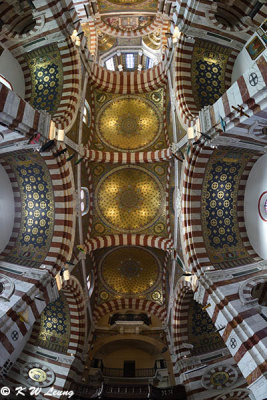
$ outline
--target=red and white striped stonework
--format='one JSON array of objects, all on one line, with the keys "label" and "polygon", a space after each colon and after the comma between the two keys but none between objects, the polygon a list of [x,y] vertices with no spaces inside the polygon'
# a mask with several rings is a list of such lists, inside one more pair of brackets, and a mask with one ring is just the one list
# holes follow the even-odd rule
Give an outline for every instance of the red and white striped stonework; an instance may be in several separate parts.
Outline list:
[{"label": "red and white striped stonework", "polygon": [[[50,175],[53,187],[55,213],[54,228],[53,236],[50,248],[44,263],[48,267],[52,274],[56,274],[64,265],[66,261],[70,260],[72,252],[75,234],[76,214],[75,186],[71,163],[66,161],[66,155],[55,157],[51,152],[41,153],[41,154],[48,168]],[[57,150],[62,149],[59,146]]]},{"label": "red and white striped stonework", "polygon": [[[262,300],[265,299],[266,295],[267,276],[267,272],[263,275],[257,276],[250,278],[244,282],[242,284],[239,289],[239,295],[241,300],[243,304],[253,304],[257,303],[262,304]],[[254,289],[259,289],[253,293]]]},{"label": "red and white striped stonework", "polygon": [[116,29],[109,25],[105,23],[99,18],[96,19],[95,22],[96,27],[101,31],[111,36],[116,37],[129,38],[142,37],[150,34],[159,29],[161,29],[162,25],[162,16],[158,15],[157,15],[154,21],[149,25],[141,29],[128,31]]},{"label": "red and white striped stonework", "polygon": [[[178,40],[175,52],[174,65],[175,94],[177,102],[177,108],[182,120],[186,125],[190,126],[194,125],[199,110],[196,105],[193,93],[192,84],[192,60],[194,49],[195,39],[186,37],[185,35],[181,34]],[[224,82],[226,90],[231,86],[231,78],[233,66],[238,53],[236,50],[232,50],[228,58],[226,67],[225,68],[225,80]]]},{"label": "red and white striped stonework", "polygon": [[166,318],[166,310],[165,306],[160,305],[152,301],[146,299],[130,298],[122,298],[120,299],[115,299],[107,302],[100,305],[95,308],[93,314],[94,318],[94,322],[97,323],[100,318],[107,314],[113,313],[114,311],[129,310],[136,310],[144,311],[154,315],[161,320],[160,321],[164,322]]},{"label": "red and white striped stonework", "polygon": [[[39,363],[40,365],[48,366],[55,374],[55,380],[52,386],[57,390],[67,390],[72,382],[76,382],[81,373],[82,359],[86,337],[87,322],[85,305],[82,287],[76,278],[71,276],[69,281],[65,282],[62,289],[68,303],[70,315],[70,338],[67,353],[63,354],[43,348],[39,346],[35,345],[38,335],[40,327],[40,318],[35,324],[30,338],[27,344],[21,353],[16,363],[11,370],[7,379],[13,386],[17,386],[23,382],[21,371],[22,367],[29,363]],[[44,398],[57,398],[57,396],[45,396]]]},{"label": "red and white striped stonework", "polygon": [[[245,289],[247,280],[258,278],[266,280],[266,268],[265,261],[243,267],[238,267],[233,270],[205,272],[203,276],[199,278],[199,283],[195,298],[198,302],[204,306],[210,304],[207,311],[215,326],[221,326],[226,327],[220,333],[234,359],[248,384],[253,383],[265,375],[267,370],[266,361],[266,357],[267,331],[265,318],[259,313],[259,306],[255,306],[255,302],[250,304],[242,302],[242,294]],[[243,275],[246,270],[248,275]],[[234,275],[241,272],[242,274]]]},{"label": "red and white striped stonework", "polygon": [[237,199],[237,218],[239,229],[239,233],[243,243],[244,248],[246,249],[250,256],[254,258],[254,260],[260,260],[260,259],[251,245],[248,237],[246,228],[245,224],[244,211],[244,203],[245,189],[248,177],[251,170],[253,166],[260,156],[261,155],[253,155],[246,165],[241,176],[239,183]]},{"label": "red and white striped stonework", "polygon": [[[172,320],[171,324],[172,328],[173,348],[174,354],[176,355],[173,366],[175,369],[175,362],[186,357],[190,357],[190,350],[183,345],[184,343],[188,344],[188,315],[189,307],[193,297],[193,293],[192,288],[190,282],[184,280],[178,283],[175,289],[174,297],[174,301],[172,315]],[[179,374],[185,371],[178,371],[177,374],[175,372],[175,378],[178,378]]]},{"label": "red and white striped stonework", "polygon": [[5,171],[7,174],[12,187],[14,199],[15,212],[13,228],[11,236],[7,245],[0,255],[0,259],[3,259],[10,254],[13,248],[14,247],[20,231],[21,215],[21,202],[20,191],[18,183],[14,172],[10,165],[3,159],[0,158],[0,162],[1,166],[5,169]]},{"label": "red and white striped stonework", "polygon": [[189,269],[195,272],[199,269],[201,270],[204,267],[211,266],[207,253],[202,231],[201,216],[201,194],[203,181],[205,173],[205,169],[210,157],[213,152],[213,149],[204,146],[204,142],[198,146],[193,146],[186,160],[183,177],[182,200],[182,229],[184,242],[185,256]]},{"label": "red and white striped stonework", "polygon": [[194,122],[198,114],[198,112],[193,95],[192,87],[191,82],[192,79],[191,74],[191,65],[194,46],[195,40],[192,38],[188,38],[184,35],[182,33],[177,43],[177,46],[175,50],[174,61],[174,78],[175,98],[176,96],[178,110],[182,120],[186,125],[190,126],[194,125]]},{"label": "red and white striped stonework", "polygon": [[156,248],[163,250],[166,250],[173,247],[173,241],[168,238],[163,238],[158,236],[138,234],[115,234],[117,235],[100,236],[93,238],[87,237],[85,244],[85,248],[87,253],[102,248],[106,247],[127,245],[128,246],[132,245],[137,246],[146,246]]},{"label": "red and white striped stonework", "polygon": [[164,62],[160,62],[159,64],[150,69],[143,71],[126,72],[110,71],[103,67],[102,67],[95,63],[92,64],[91,71],[89,78],[91,85],[100,90],[107,92],[126,94],[132,94],[148,92],[159,88],[165,85],[167,81],[166,71]]},{"label": "red and white striped stonework", "polygon": [[81,155],[85,157],[88,162],[94,162],[116,164],[129,164],[146,163],[159,162],[169,160],[172,158],[172,153],[170,148],[165,149],[161,150],[142,152],[129,152],[125,153],[121,152],[106,152],[95,150],[90,150],[89,145],[85,145],[81,154]]},{"label": "red and white striped stonework", "polygon": [[83,292],[81,285],[75,277],[71,276],[69,280],[64,282],[62,290],[68,302],[69,307],[70,319],[70,339],[68,347],[68,354],[77,354],[80,358],[84,348],[86,337],[87,327],[85,302]]},{"label": "red and white striped stonework", "polygon": [[[228,7],[223,1],[218,6],[224,8],[224,14],[227,12],[235,16],[236,21],[236,27],[229,28],[228,25],[223,26],[215,20],[216,10],[216,4],[210,0],[200,0],[196,1],[190,0],[186,2],[182,0],[176,0],[176,9],[173,15],[173,21],[178,27],[181,32],[193,37],[198,37],[224,45],[229,45],[233,48],[240,50],[256,30],[259,25],[267,18],[267,9],[266,5],[263,6],[253,19],[251,26],[250,25],[249,18],[245,19],[253,8],[254,4],[245,0],[241,0]],[[221,36],[225,38],[225,40],[217,36],[212,36],[207,33],[209,33]],[[240,19],[242,19],[241,26],[242,30],[238,30],[237,27],[240,27]]]},{"label": "red and white striped stonework", "polygon": [[52,118],[56,125],[57,129],[65,129],[65,131],[69,131],[71,128],[77,116],[78,111],[79,107],[81,80],[80,61],[79,54],[77,50],[73,44],[70,39],[69,39],[64,42],[58,43],[62,64],[63,72],[63,85],[60,103],[55,114],[54,113]]},{"label": "red and white striped stonework", "polygon": [[3,131],[5,139],[0,142],[0,149],[2,145],[11,144],[25,138],[29,137],[33,134],[38,132],[44,137],[48,137],[48,135],[50,124],[50,117],[47,113],[38,111],[36,110],[12,91],[2,84],[0,83],[0,124],[5,127]]},{"label": "red and white striped stonework", "polygon": [[[262,56],[225,92],[223,96],[212,105],[200,112],[200,125],[203,132],[209,132],[216,135],[212,140],[212,144],[217,145],[225,145],[245,148],[246,149],[252,149],[262,153],[265,151],[264,146],[267,146],[267,142],[266,135],[260,135],[262,127],[266,125],[267,115],[267,50],[265,50]],[[234,107],[238,108],[240,104],[247,115],[240,115],[240,113],[232,108]],[[220,116],[225,121],[225,132],[223,132],[220,123]]]},{"label": "red and white striped stonework", "polygon": [[[185,242],[184,248],[189,269],[195,272],[199,270],[204,270],[208,267],[213,269],[206,250],[205,242],[202,231],[201,215],[202,211],[201,204],[201,197],[203,181],[205,174],[206,166],[213,152],[212,148],[208,147],[202,142],[200,145],[191,147],[190,151],[185,164],[183,180],[183,190],[182,194],[183,208],[182,219],[184,240]],[[239,182],[238,197],[239,201],[237,211],[237,218],[240,230],[240,235],[244,246],[252,260],[257,261],[261,259],[255,252],[251,245],[247,236],[244,220],[244,211],[243,204],[245,187],[249,172],[259,156],[252,155],[246,166]]]},{"label": "red and white striped stonework", "polygon": [[[57,290],[55,282],[47,271],[43,269],[28,268],[13,264],[4,261],[0,261],[0,271],[1,281],[4,276],[12,284],[14,288],[7,302],[1,302],[0,323],[0,335],[1,339],[0,344],[0,368],[4,365],[7,360],[11,360],[14,364],[22,349],[28,340],[31,328],[49,302],[54,301],[57,296]],[[5,288],[5,282],[2,282]]]},{"label": "red and white striped stonework", "polygon": [[227,393],[218,396],[213,400],[230,400],[234,398],[238,399],[239,400],[251,400],[251,399],[250,395],[252,394],[250,390],[245,388],[236,388],[231,390]]}]

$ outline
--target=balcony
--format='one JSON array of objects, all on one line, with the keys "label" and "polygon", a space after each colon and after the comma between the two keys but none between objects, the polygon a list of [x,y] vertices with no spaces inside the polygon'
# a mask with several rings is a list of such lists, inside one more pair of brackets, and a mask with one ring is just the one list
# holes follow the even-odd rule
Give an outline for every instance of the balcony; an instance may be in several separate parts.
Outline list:
[{"label": "balcony", "polygon": [[135,369],[134,373],[130,376],[126,376],[125,374],[125,370],[122,368],[109,368],[103,367],[102,373],[104,377],[109,377],[114,378],[116,377],[129,379],[130,378],[138,378],[138,379],[142,378],[146,379],[155,377],[156,373],[156,369],[152,368],[145,368]]},{"label": "balcony", "polygon": [[147,399],[156,400],[187,400],[186,394],[184,386],[180,385],[175,386],[171,387],[162,388],[158,388],[151,385],[141,384],[107,384],[103,383],[100,387],[96,388],[96,387],[93,388],[88,385],[74,384],[72,385],[71,390],[73,390],[75,394],[75,399],[78,400],[96,398],[103,400],[110,399],[136,399],[143,400]]}]

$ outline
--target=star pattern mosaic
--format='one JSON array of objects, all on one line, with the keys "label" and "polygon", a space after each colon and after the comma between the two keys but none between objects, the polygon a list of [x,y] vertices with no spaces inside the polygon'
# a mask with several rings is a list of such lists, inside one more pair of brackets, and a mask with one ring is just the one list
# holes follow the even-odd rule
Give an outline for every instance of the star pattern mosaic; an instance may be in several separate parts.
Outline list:
[{"label": "star pattern mosaic", "polygon": [[70,335],[70,318],[68,304],[66,299],[63,293],[60,293],[59,297],[55,302],[51,303],[46,307],[41,316],[40,329],[37,341],[38,345],[44,348],[59,352],[66,353],[67,352]]},{"label": "star pattern mosaic", "polygon": [[9,156],[5,159],[12,167],[19,185],[22,203],[21,220],[21,226],[19,235],[11,254],[8,258],[9,261],[25,265],[38,266],[45,258],[48,252],[52,238],[54,223],[54,203],[52,183],[49,172],[44,162],[38,153],[25,153],[13,156]]},{"label": "star pattern mosaic", "polygon": [[224,347],[225,345],[223,340],[213,324],[209,316],[205,310],[202,310],[201,306],[197,302],[192,299],[189,310],[188,320],[189,322],[189,342],[195,346],[191,351],[192,355],[196,355],[205,353],[217,350]]},{"label": "star pattern mosaic", "polygon": [[199,110],[205,106],[213,104],[217,100],[218,100],[225,91],[225,71],[230,51],[224,47],[212,43],[197,39],[194,47],[192,59],[192,72],[191,70],[193,95],[197,106]]},{"label": "star pattern mosaic", "polygon": [[53,114],[57,109],[60,102],[63,83],[63,74],[61,58],[59,51],[56,45],[49,45],[33,51],[29,53],[26,57],[31,74],[32,84],[32,93],[30,102],[35,109],[40,110],[44,110],[51,114]]},{"label": "star pattern mosaic", "polygon": [[236,264],[226,263],[238,259],[247,259],[249,262],[249,255],[243,245],[239,232],[237,213],[237,203],[239,182],[245,166],[252,154],[222,150],[217,150],[212,155],[207,165],[202,190],[202,215],[201,215],[203,230],[203,234],[207,251],[212,264],[231,267]]}]

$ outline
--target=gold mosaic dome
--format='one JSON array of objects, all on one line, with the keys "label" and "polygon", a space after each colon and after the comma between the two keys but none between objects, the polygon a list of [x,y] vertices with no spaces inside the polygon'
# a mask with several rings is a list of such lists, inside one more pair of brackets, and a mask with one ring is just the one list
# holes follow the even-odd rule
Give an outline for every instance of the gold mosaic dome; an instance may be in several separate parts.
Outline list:
[{"label": "gold mosaic dome", "polygon": [[163,189],[157,178],[149,171],[137,166],[127,166],[114,169],[104,176],[97,186],[96,191],[96,207],[101,218],[106,225],[120,231],[127,232],[136,232],[144,229],[152,225],[161,214],[163,195]]},{"label": "gold mosaic dome", "polygon": [[160,278],[160,264],[158,260],[150,251],[137,247],[120,247],[107,253],[102,260],[100,264],[101,278],[108,291],[112,291],[118,294],[132,295],[143,294],[151,290],[158,282]]},{"label": "gold mosaic dome", "polygon": [[131,95],[133,96],[127,96],[119,97],[108,102],[100,109],[96,119],[96,127],[97,133],[101,141],[114,150],[123,151],[139,151],[153,144],[160,135],[162,127],[162,119],[155,105],[147,99]]}]

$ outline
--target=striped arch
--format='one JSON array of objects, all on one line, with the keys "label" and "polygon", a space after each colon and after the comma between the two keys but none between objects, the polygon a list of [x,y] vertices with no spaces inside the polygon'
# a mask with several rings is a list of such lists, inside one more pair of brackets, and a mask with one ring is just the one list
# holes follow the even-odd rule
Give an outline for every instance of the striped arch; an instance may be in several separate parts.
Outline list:
[{"label": "striped arch", "polygon": [[85,249],[87,253],[89,253],[95,250],[100,249],[106,247],[127,245],[128,246],[146,246],[160,249],[165,251],[173,247],[173,243],[172,239],[165,238],[157,236],[150,235],[132,234],[117,234],[115,235],[99,236],[92,239],[91,240],[88,236],[85,245]]},{"label": "striped arch", "polygon": [[[195,39],[186,37],[184,34],[181,34],[178,41],[174,61],[174,78],[177,104],[179,113],[183,122],[189,126],[193,126],[198,115],[199,111],[195,103],[192,86],[191,68]],[[231,76],[235,60],[238,54],[238,51],[233,49],[228,58],[225,73],[225,91],[231,86]]]},{"label": "striped arch", "polygon": [[[50,248],[46,258],[43,264],[47,265],[53,274],[57,273],[71,257],[75,232],[76,217],[75,214],[76,203],[75,198],[75,186],[71,163],[66,161],[68,154],[63,155],[56,157],[50,152],[41,154],[48,168],[52,182],[54,195],[55,215],[53,238],[52,239]],[[61,149],[60,145],[57,150]]]},{"label": "striped arch", "polygon": [[193,290],[190,282],[184,280],[177,283],[175,291],[173,310],[172,317],[172,323],[171,325],[172,329],[173,345],[174,353],[178,356],[177,360],[181,359],[184,357],[190,356],[190,352],[188,348],[184,347],[184,344],[188,344],[188,315],[189,307],[193,297]]},{"label": "striped arch", "polygon": [[169,148],[161,150],[142,152],[134,152],[130,153],[130,152],[125,153],[121,152],[106,152],[95,150],[91,150],[87,144],[83,148],[83,152],[81,153],[87,160],[91,162],[107,163],[116,164],[114,163],[123,164],[150,163],[165,161],[171,159],[173,155],[171,149]]},{"label": "striped arch", "polygon": [[61,99],[60,103],[56,112],[52,118],[56,125],[57,129],[64,129],[66,134],[70,130],[77,116],[79,108],[80,92],[81,82],[80,59],[79,54],[77,50],[71,40],[72,39],[67,39],[66,41],[58,43],[58,46],[62,62],[63,74],[63,85]]},{"label": "striped arch", "polygon": [[226,393],[222,395],[220,395],[214,398],[214,400],[230,400],[234,399],[243,400],[251,400],[250,394],[251,396],[252,392],[248,389],[238,388],[237,389],[233,389]]},{"label": "striped arch", "polygon": [[148,35],[152,33],[157,29],[161,29],[162,25],[162,17],[159,15],[157,15],[154,21],[149,25],[139,30],[129,31],[127,31],[116,29],[109,25],[105,23],[100,19],[96,21],[96,27],[101,31],[111,36],[116,37],[130,38],[141,37]]},{"label": "striped arch", "polygon": [[[87,323],[85,307],[84,297],[82,288],[78,280],[74,276],[70,276],[70,279],[63,284],[62,291],[67,301],[69,309],[70,321],[70,339],[68,344],[67,355],[75,354],[79,357],[83,350],[85,344]],[[38,338],[41,327],[41,320],[40,316],[36,322],[35,322],[31,336],[29,340],[29,344],[35,345]]]},{"label": "striped arch", "polygon": [[157,65],[150,69],[143,71],[126,72],[110,71],[103,67],[102,67],[95,63],[94,62],[91,68],[91,73],[89,76],[89,80],[94,87],[102,91],[123,94],[131,94],[148,92],[159,88],[165,85],[167,81],[167,78],[165,66],[166,62],[162,61]]},{"label": "striped arch", "polygon": [[21,217],[21,206],[22,208],[19,186],[17,180],[12,168],[11,167],[4,159],[0,159],[0,164],[5,170],[9,178],[13,192],[14,200],[15,211],[14,222],[13,228],[11,236],[7,245],[0,255],[0,259],[10,255],[11,252],[16,243],[20,231]]},{"label": "striped arch", "polygon": [[63,284],[62,290],[67,300],[69,306],[70,320],[70,339],[68,347],[68,354],[74,354],[81,355],[83,351],[85,343],[86,338],[87,326],[86,313],[85,302],[82,288],[80,283],[74,276],[70,276],[70,279]]},{"label": "striped arch", "polygon": [[242,283],[239,289],[239,296],[243,304],[256,303],[258,302],[258,300],[252,296],[252,294],[253,288],[260,284],[261,284],[262,288],[262,293],[264,297],[267,287],[267,271],[264,272],[266,273],[262,275],[258,275],[251,278]]},{"label": "striped arch", "polygon": [[[201,212],[202,214],[201,201],[202,185],[205,174],[205,170],[208,162],[214,150],[210,147],[206,147],[203,141],[197,146],[191,147],[185,164],[182,196],[183,208],[183,225],[184,247],[184,251],[187,257],[187,262],[190,268],[195,272],[198,270],[212,265],[210,261],[206,250],[205,241],[202,233]],[[260,260],[251,245],[248,239],[245,227],[243,205],[238,207],[237,212],[237,216],[242,242],[249,255],[253,259],[251,262]],[[238,194],[240,202],[244,197],[245,185],[248,174],[258,156],[252,155],[241,177],[239,184]]]},{"label": "striped arch", "polygon": [[159,318],[161,322],[164,322],[167,314],[165,307],[154,302],[149,300],[144,299],[132,298],[122,298],[120,299],[115,299],[102,304],[96,307],[93,313],[94,321],[96,324],[99,319],[106,315],[115,311],[130,309],[138,310],[147,312],[152,314]]}]

